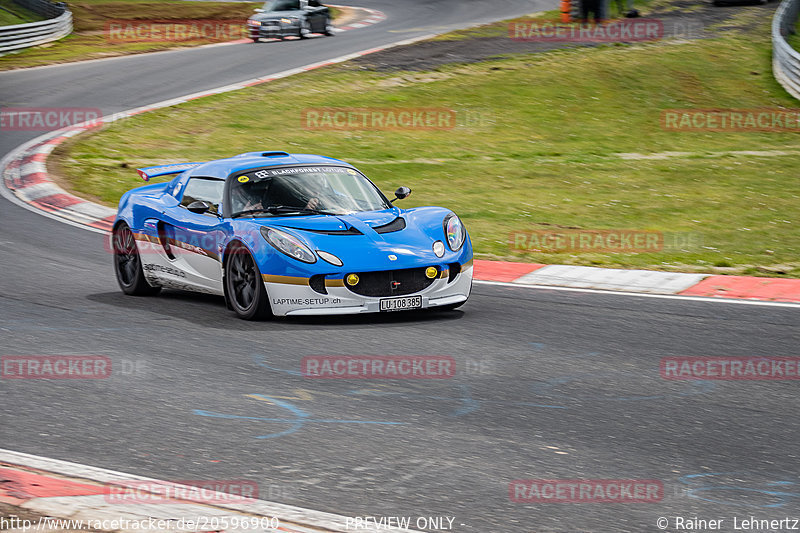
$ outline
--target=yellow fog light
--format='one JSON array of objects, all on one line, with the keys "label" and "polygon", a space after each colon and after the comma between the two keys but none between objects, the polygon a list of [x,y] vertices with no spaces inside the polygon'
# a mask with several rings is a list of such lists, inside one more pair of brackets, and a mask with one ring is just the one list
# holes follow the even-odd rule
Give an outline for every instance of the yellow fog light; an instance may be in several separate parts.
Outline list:
[{"label": "yellow fog light", "polygon": [[353,286],[354,286],[359,283],[360,277],[356,274],[349,274],[346,279],[348,285]]},{"label": "yellow fog light", "polygon": [[439,273],[437,268],[433,267],[427,267],[425,274],[427,278],[432,279],[436,277],[437,277],[438,273]]}]

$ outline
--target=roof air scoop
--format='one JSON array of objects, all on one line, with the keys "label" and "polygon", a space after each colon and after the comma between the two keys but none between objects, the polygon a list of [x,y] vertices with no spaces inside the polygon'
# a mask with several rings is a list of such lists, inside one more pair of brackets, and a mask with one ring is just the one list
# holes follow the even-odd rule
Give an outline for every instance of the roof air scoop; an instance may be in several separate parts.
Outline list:
[{"label": "roof air scoop", "polygon": [[271,152],[264,152],[260,155],[263,157],[288,157],[289,155],[288,153],[281,151],[275,151]]}]

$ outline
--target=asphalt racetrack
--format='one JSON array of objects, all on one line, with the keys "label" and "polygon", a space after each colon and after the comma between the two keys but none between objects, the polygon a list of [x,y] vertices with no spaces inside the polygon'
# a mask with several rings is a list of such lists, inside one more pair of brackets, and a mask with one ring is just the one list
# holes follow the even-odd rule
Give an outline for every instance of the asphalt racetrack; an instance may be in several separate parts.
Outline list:
[{"label": "asphalt racetrack", "polygon": [[[796,307],[477,284],[466,306],[450,313],[282,320],[249,324],[232,316],[221,299],[167,290],[158,298],[126,298],[117,287],[103,236],[37,215],[0,199],[0,331],[3,355],[92,354],[110,356],[116,370],[108,380],[0,380],[0,447],[162,479],[245,479],[258,482],[262,499],[353,516],[454,517],[453,530],[466,533],[656,531],[658,518],[692,517],[780,519],[797,515],[800,501],[797,381],[676,381],[661,379],[660,359],[675,356],[798,356],[800,324]],[[97,107],[107,114],[445,29],[555,7],[552,2],[446,0],[390,2],[365,0],[359,4],[386,12],[386,22],[326,39],[214,47],[0,74],[0,105],[19,107]],[[297,375],[305,355],[360,355],[446,355],[456,359],[458,373],[450,380],[313,380]],[[527,479],[585,479],[655,480],[663,484],[663,499],[649,503],[515,503],[510,500],[509,483]],[[38,133],[3,132],[0,151],[3,155]]]}]

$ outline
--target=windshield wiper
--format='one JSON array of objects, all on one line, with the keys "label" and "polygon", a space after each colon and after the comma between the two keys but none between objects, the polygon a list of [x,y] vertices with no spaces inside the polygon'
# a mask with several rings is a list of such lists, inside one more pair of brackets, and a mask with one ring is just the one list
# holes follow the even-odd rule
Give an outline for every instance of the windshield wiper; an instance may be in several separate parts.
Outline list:
[{"label": "windshield wiper", "polygon": [[247,215],[259,213],[278,214],[298,213],[301,214],[310,214],[329,215],[334,214],[329,212],[311,209],[281,205],[276,206],[270,206],[265,208],[251,209],[239,212],[232,215],[232,219],[243,215]]},{"label": "windshield wiper", "polygon": [[270,206],[265,209],[268,213],[274,214],[295,212],[304,213],[327,215],[334,214],[329,212],[314,209],[294,207],[282,205],[276,206]]},{"label": "windshield wiper", "polygon": [[232,216],[232,218],[236,218],[240,216],[266,212],[266,210],[264,209],[248,209],[250,210],[246,210],[235,213]]}]

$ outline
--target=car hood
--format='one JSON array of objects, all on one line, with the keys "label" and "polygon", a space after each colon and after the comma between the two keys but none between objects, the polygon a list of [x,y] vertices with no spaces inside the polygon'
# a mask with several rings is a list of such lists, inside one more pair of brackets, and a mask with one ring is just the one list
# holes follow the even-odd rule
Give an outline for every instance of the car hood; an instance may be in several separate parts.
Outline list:
[{"label": "car hood", "polygon": [[262,13],[255,13],[248,18],[251,20],[256,20],[261,21],[278,19],[283,18],[291,18],[289,17],[299,18],[306,13],[302,10],[287,10],[285,11],[273,11]]},{"label": "car hood", "polygon": [[[269,220],[261,219],[262,225],[279,229],[287,229],[304,240],[315,249],[332,253],[344,261],[344,269],[352,271],[355,266],[359,271],[389,269],[408,268],[454,261],[458,253],[448,251],[444,258],[437,258],[431,248],[435,241],[445,239],[442,223],[449,210],[438,207],[422,207],[406,210],[394,209],[390,210],[355,213],[351,215],[295,217]],[[405,228],[387,233],[377,233],[374,228],[391,223],[400,216],[405,220]]]},{"label": "car hood", "polygon": [[293,217],[284,219],[275,224],[285,227],[313,232],[332,231],[339,231],[354,227],[360,231],[363,225],[369,228],[377,227],[391,222],[401,215],[402,211],[398,209],[390,209],[389,210],[362,212],[354,213],[347,215],[313,216]]}]

